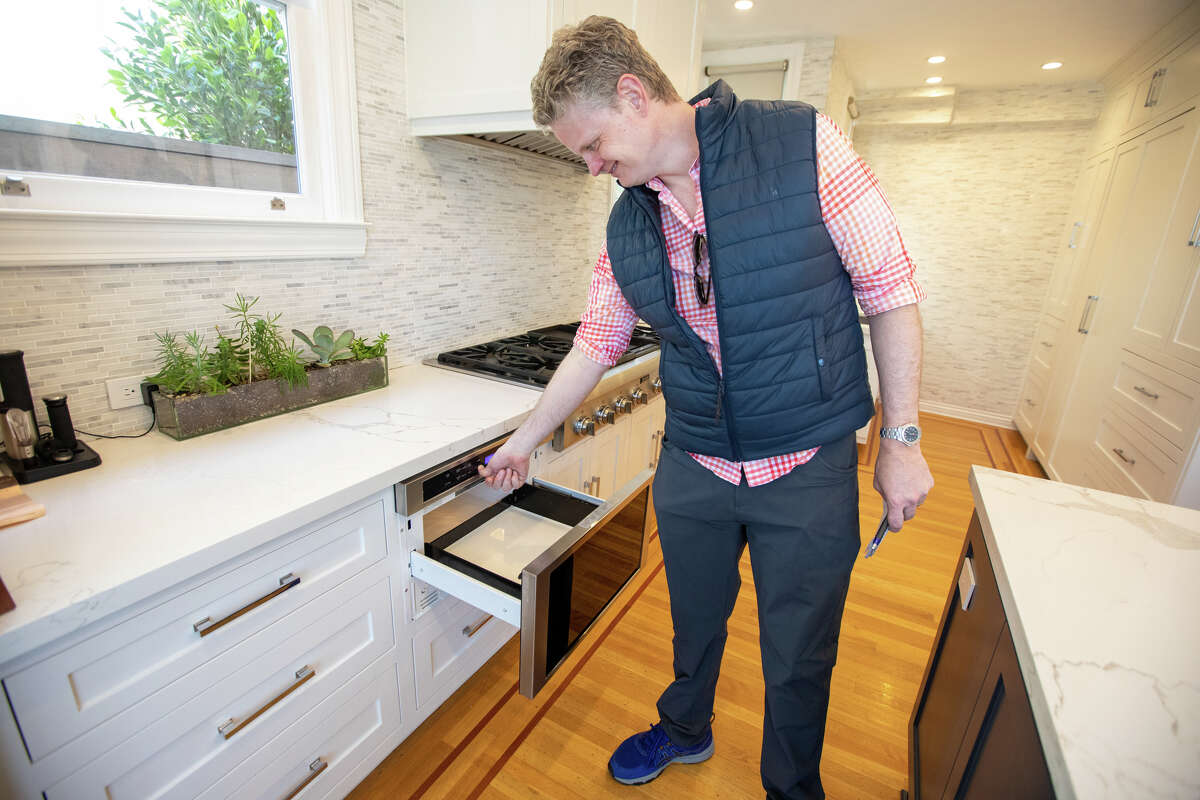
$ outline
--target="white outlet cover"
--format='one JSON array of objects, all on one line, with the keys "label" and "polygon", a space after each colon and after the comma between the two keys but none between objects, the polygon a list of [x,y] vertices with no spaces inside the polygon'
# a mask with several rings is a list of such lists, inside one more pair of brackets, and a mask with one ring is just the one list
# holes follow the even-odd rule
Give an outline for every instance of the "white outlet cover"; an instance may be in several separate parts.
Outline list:
[{"label": "white outlet cover", "polygon": [[114,410],[141,405],[143,401],[140,386],[143,381],[143,376],[134,376],[132,377],[118,378],[106,380],[106,384],[110,408]]}]

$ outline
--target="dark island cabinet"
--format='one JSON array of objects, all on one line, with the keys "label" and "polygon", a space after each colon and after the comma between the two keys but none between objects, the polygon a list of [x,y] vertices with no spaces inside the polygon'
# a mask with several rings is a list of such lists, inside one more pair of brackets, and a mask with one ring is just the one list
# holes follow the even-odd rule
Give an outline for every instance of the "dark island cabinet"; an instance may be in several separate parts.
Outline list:
[{"label": "dark island cabinet", "polygon": [[913,800],[949,800],[1011,798],[1030,800],[1055,796],[977,514],[972,518],[959,564],[956,581],[949,595],[910,722],[910,784]]}]

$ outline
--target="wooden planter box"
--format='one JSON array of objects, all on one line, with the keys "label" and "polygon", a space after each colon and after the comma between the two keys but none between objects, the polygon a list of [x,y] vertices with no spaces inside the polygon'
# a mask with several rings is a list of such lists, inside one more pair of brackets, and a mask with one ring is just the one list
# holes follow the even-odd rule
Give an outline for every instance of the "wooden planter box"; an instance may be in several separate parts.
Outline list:
[{"label": "wooden planter box", "polygon": [[181,440],[236,426],[249,422],[388,386],[387,357],[339,362],[325,368],[308,370],[308,385],[291,388],[285,381],[278,379],[258,381],[231,387],[225,394],[203,395],[169,395],[154,391],[152,396],[158,429],[164,434]]}]

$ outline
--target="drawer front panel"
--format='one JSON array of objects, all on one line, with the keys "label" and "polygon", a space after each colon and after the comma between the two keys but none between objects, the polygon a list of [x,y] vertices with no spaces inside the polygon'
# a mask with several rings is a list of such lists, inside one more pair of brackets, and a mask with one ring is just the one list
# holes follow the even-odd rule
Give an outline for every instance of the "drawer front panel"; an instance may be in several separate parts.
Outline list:
[{"label": "drawer front panel", "polygon": [[[207,687],[203,671],[191,671],[386,556],[385,507],[381,500],[174,597],[140,615],[11,676],[3,681],[32,758],[36,761],[77,736],[178,679],[187,680],[193,695]],[[301,581],[204,637],[193,626],[205,617],[218,622],[282,588],[281,580],[290,575]]]},{"label": "drawer front panel", "polygon": [[1124,350],[1114,384],[1115,401],[1124,410],[1148,426],[1182,451],[1190,447],[1194,432],[1197,400],[1200,387],[1192,381]]},{"label": "drawer front panel", "polygon": [[1144,436],[1127,423],[1116,413],[1109,411],[1101,420],[1093,448],[1093,454],[1102,458],[1139,489],[1141,496],[1161,502],[1169,502],[1179,470],[1178,466]]},{"label": "drawer front panel", "polygon": [[159,719],[48,791],[47,800],[94,797],[109,800],[151,800],[157,798],[194,797],[392,647],[394,643],[389,582],[385,577],[353,598],[333,597],[329,613],[318,619],[309,618],[309,609],[301,609],[293,615],[302,626],[282,642],[277,642],[240,671],[182,705],[167,710]]},{"label": "drawer front panel", "polygon": [[1037,428],[1042,416],[1045,397],[1046,393],[1044,381],[1030,369],[1027,375],[1025,385],[1015,415],[1015,422],[1027,441],[1033,441]]},{"label": "drawer front panel", "polygon": [[471,656],[480,645],[485,647],[496,627],[507,624],[466,603],[455,606],[453,614],[447,614],[440,620],[427,625],[413,634],[414,672],[417,706],[421,707],[428,701],[471,660]]},{"label": "drawer front panel", "polygon": [[293,796],[301,800],[313,800],[324,797],[390,736],[395,736],[401,728],[400,702],[395,668],[381,670],[371,669],[355,677],[349,684],[232,771],[200,796],[199,800],[280,800]]},{"label": "drawer front panel", "polygon": [[1054,360],[1058,337],[1062,326],[1061,322],[1044,314],[1037,328],[1032,346],[1032,352],[1031,365],[1038,371],[1041,376],[1049,376],[1054,364]]}]

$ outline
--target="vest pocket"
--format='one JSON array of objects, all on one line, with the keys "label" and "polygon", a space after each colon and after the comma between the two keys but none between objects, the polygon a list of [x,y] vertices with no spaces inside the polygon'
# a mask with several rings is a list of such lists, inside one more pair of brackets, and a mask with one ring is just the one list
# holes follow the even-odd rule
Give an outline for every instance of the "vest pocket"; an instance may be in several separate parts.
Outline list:
[{"label": "vest pocket", "polygon": [[812,339],[814,358],[814,368],[817,378],[822,401],[832,400],[833,394],[832,377],[826,333],[826,325],[824,315],[819,315],[811,318],[810,330],[812,334]]}]

